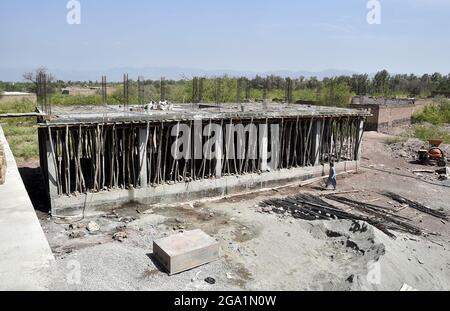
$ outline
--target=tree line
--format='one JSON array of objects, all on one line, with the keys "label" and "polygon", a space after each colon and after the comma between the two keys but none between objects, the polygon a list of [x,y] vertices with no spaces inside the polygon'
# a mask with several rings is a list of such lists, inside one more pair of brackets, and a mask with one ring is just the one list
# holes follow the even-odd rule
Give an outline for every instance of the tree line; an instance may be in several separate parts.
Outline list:
[{"label": "tree line", "polygon": [[[265,77],[259,76],[252,78],[240,78],[224,76],[215,78],[196,77],[192,79],[170,80],[145,80],[140,87],[144,90],[138,93],[138,82],[134,80],[129,80],[129,97],[131,103],[157,101],[162,99],[180,103],[193,102],[218,103],[260,101],[267,100],[277,102],[295,102],[299,101],[338,106],[347,106],[354,95],[363,95],[393,97],[427,97],[441,95],[450,97],[450,74],[444,75],[439,73],[427,74],[420,76],[413,74],[390,74],[386,69],[378,72],[372,77],[367,74],[356,74],[349,76],[342,76],[319,79],[315,77],[286,78],[274,75]],[[24,82],[12,83],[0,82],[0,90],[36,92],[36,77],[40,71],[45,71],[45,68],[40,68],[34,73],[24,73]],[[63,88],[71,86],[101,86],[100,81],[66,81],[58,80],[50,75],[51,79],[50,84],[52,92],[56,93]],[[108,98],[109,103],[120,103],[123,99],[123,92],[121,83],[109,83],[107,85],[116,89]],[[57,99],[62,97],[57,95]]]}]

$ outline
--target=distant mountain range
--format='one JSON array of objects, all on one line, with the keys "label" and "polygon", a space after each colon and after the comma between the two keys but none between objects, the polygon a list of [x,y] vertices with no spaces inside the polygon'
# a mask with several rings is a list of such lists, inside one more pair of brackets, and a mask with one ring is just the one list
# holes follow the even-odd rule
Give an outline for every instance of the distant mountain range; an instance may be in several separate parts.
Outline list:
[{"label": "distant mountain range", "polygon": [[[334,77],[342,75],[351,75],[357,72],[345,70],[337,70],[333,69],[316,72],[306,71],[299,71],[283,70],[263,72],[230,70],[207,70],[196,68],[168,67],[123,67],[121,68],[115,68],[104,70],[72,70],[72,71],[49,68],[49,71],[54,75],[56,79],[68,81],[68,80],[77,81],[95,81],[100,80],[102,75],[106,75],[109,81],[121,81],[124,73],[128,74],[130,79],[137,79],[138,76],[142,76],[146,79],[150,79],[155,80],[165,76],[166,79],[177,80],[187,78],[189,79],[195,76],[203,77],[211,77],[227,75],[231,77],[246,77],[251,78],[257,75],[263,76],[274,75],[285,77],[297,78],[302,76],[309,78],[314,76],[320,79],[327,77]],[[22,76],[24,72],[32,71],[36,68],[16,68],[0,67],[0,80],[5,81],[18,82],[23,80]]]}]

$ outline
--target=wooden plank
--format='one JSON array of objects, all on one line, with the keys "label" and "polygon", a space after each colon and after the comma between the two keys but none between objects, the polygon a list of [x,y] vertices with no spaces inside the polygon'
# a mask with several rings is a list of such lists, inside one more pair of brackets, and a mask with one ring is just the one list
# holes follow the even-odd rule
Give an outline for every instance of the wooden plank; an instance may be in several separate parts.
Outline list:
[{"label": "wooden plank", "polygon": [[171,276],[209,263],[219,259],[219,243],[213,238],[209,236],[201,230],[195,230],[171,236],[163,239],[157,240],[153,242],[153,255],[162,265]]}]

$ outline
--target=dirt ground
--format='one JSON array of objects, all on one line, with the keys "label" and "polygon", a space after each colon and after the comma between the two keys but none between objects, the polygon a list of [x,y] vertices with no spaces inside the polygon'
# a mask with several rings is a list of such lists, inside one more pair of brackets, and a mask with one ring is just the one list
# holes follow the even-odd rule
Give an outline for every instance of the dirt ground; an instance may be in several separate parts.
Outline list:
[{"label": "dirt ground", "polygon": [[[375,133],[365,133],[362,166],[359,172],[338,177],[338,191],[352,191],[349,198],[399,209],[398,214],[408,218],[425,232],[425,236],[415,236],[394,232],[397,238],[393,239],[366,223],[343,220],[331,221],[307,221],[295,219],[288,215],[261,212],[258,204],[265,199],[282,197],[301,192],[322,193],[322,182],[304,187],[292,187],[221,199],[167,206],[146,206],[130,204],[109,212],[100,211],[94,216],[84,218],[71,224],[55,222],[44,212],[37,212],[57,260],[57,272],[54,284],[55,290],[391,290],[398,291],[405,283],[419,290],[450,290],[450,226],[447,222],[402,206],[379,193],[388,190],[450,214],[450,183],[439,181],[435,175],[428,176],[415,174],[413,170],[424,169],[407,156],[402,156],[384,143],[386,135]],[[152,241],[181,231],[201,228],[220,242],[221,256],[219,261],[173,276],[164,273],[152,256]],[[101,228],[98,232],[90,233],[85,227],[92,220]],[[113,239],[113,235],[119,231],[122,236],[122,242]],[[209,276],[217,282],[212,286],[204,281]],[[37,174],[36,170],[25,170],[24,174]],[[43,203],[37,200],[40,210],[45,210]]]}]

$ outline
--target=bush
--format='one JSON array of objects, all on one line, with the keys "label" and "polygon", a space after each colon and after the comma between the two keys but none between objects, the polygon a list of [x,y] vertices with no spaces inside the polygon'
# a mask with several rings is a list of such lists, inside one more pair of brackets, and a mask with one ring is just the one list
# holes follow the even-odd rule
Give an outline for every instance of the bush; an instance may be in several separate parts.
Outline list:
[{"label": "bush", "polygon": [[38,138],[37,134],[37,130],[31,126],[25,126],[17,124],[4,124],[3,127],[4,132],[7,139],[14,155],[18,161],[40,158],[39,157]]},{"label": "bush", "polygon": [[427,122],[431,123],[435,125],[447,123],[450,123],[450,100],[441,98],[437,100],[437,105],[427,106],[422,112],[417,114],[413,116],[414,121],[419,123],[422,122]]},{"label": "bush", "polygon": [[450,144],[450,134],[448,130],[442,127],[436,126],[437,125],[433,125],[421,124],[423,125],[418,125],[414,127],[414,136],[422,140],[426,141],[432,139],[441,139],[443,140],[445,144]]},{"label": "bush", "polygon": [[22,113],[35,112],[36,108],[36,103],[28,99],[23,99],[19,101],[18,101],[3,103],[0,106],[0,113]]}]

